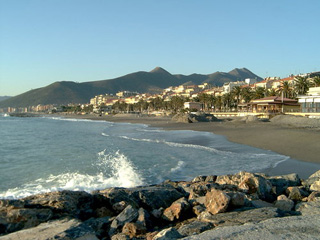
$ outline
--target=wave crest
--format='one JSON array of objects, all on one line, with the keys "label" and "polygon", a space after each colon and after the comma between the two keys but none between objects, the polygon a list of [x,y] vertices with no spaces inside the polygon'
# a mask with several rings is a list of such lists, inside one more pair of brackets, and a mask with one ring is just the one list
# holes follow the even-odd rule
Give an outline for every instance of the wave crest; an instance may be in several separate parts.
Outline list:
[{"label": "wave crest", "polygon": [[97,167],[98,173],[93,175],[76,172],[71,172],[54,175],[50,175],[46,178],[40,178],[25,184],[20,187],[12,188],[2,192],[0,192],[0,199],[17,199],[41,193],[59,191],[65,190],[82,191],[90,192],[94,190],[103,189],[111,187],[131,187],[143,185],[143,181],[139,174],[138,174],[130,160],[123,154],[118,151],[112,154],[112,153],[107,154],[105,149],[104,151],[98,153],[98,160],[95,164]]}]

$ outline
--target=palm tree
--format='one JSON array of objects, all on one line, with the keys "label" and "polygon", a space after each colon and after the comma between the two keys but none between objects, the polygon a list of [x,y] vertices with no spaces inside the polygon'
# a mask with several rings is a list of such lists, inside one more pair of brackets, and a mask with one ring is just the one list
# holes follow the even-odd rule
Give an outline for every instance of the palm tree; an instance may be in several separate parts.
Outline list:
[{"label": "palm tree", "polygon": [[305,77],[297,76],[296,78],[295,76],[294,83],[295,81],[294,85],[295,93],[299,95],[305,95],[309,89],[310,85],[310,84],[307,77]]},{"label": "palm tree", "polygon": [[236,86],[234,87],[233,87],[231,92],[234,97],[236,98],[236,103],[239,104],[241,95],[241,92],[242,90],[240,86]]},{"label": "palm tree", "polygon": [[253,93],[253,98],[256,99],[264,98],[265,97],[266,89],[262,87],[257,87]]},{"label": "palm tree", "polygon": [[241,92],[241,96],[245,103],[247,103],[251,101],[253,97],[252,91],[251,88],[247,87],[243,88],[242,88]]},{"label": "palm tree", "polygon": [[215,96],[210,94],[208,98],[208,106],[211,110],[214,105],[216,101],[216,97]]},{"label": "palm tree", "polygon": [[200,102],[203,104],[205,110],[208,108],[209,100],[210,99],[208,94],[204,93],[202,93],[198,95],[199,101]]},{"label": "palm tree", "polygon": [[313,86],[316,87],[320,87],[320,76],[317,76],[313,77],[312,82],[313,80]]},{"label": "palm tree", "polygon": [[277,96],[277,91],[273,88],[269,90],[267,94],[267,96]]},{"label": "palm tree", "polygon": [[185,101],[186,100],[182,97],[178,96],[174,96],[171,98],[170,105],[171,111],[172,109],[175,113],[176,112],[181,109],[182,109]]},{"label": "palm tree", "polygon": [[288,81],[284,81],[280,83],[282,84],[281,85],[279,89],[278,90],[279,95],[282,95],[283,93],[283,97],[288,98],[292,97],[293,95],[293,90],[291,86]]},{"label": "palm tree", "polygon": [[217,96],[216,98],[215,96],[215,100],[214,105],[216,110],[221,110],[222,104],[222,97],[221,96]]},{"label": "palm tree", "polygon": [[233,105],[234,99],[232,94],[231,93],[227,93],[222,96],[222,101],[225,109],[230,109]]}]

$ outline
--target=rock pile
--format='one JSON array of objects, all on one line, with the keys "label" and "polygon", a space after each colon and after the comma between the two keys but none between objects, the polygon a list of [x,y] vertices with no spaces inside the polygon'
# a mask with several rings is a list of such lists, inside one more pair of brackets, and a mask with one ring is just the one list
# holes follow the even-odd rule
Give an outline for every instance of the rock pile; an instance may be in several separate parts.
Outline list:
[{"label": "rock pile", "polygon": [[274,125],[275,124],[281,125],[294,127],[301,128],[320,128],[320,119],[304,117],[300,116],[282,115],[278,115],[270,119],[270,123],[271,121]]},{"label": "rock pile", "polygon": [[242,172],[233,175],[213,176],[200,176],[190,181],[173,182],[168,180],[158,185],[145,186],[132,188],[111,188],[90,193],[78,191],[69,191],[55,192],[36,195],[16,200],[0,200],[0,239],[31,239],[35,236],[39,239],[146,239],[152,240],[188,238],[197,239],[194,235],[210,230],[214,232],[217,227],[228,226],[239,226],[244,224],[264,222],[268,219],[302,215],[307,216],[320,213],[320,170],[304,181],[296,174],[269,177],[263,174],[255,174],[247,172]]},{"label": "rock pile", "polygon": [[199,113],[195,114],[189,113],[179,113],[175,115],[172,118],[173,121],[185,123],[205,122],[209,122],[218,121],[218,120],[216,117],[211,114]]}]

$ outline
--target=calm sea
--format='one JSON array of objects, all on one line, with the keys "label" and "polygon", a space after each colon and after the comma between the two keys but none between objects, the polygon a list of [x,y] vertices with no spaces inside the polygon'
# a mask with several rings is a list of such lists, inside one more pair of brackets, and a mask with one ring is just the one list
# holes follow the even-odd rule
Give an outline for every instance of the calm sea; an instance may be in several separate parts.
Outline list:
[{"label": "calm sea", "polygon": [[224,137],[205,132],[187,131],[165,131],[140,124],[113,123],[102,121],[67,119],[54,117],[20,118],[0,116],[0,198],[20,198],[33,194],[66,189],[91,191],[115,186],[126,187],[159,183],[167,179],[176,180],[189,180],[199,175],[216,175],[236,173],[243,170],[253,172],[257,172],[274,167],[280,162],[288,159],[288,157],[267,151],[229,142]]}]

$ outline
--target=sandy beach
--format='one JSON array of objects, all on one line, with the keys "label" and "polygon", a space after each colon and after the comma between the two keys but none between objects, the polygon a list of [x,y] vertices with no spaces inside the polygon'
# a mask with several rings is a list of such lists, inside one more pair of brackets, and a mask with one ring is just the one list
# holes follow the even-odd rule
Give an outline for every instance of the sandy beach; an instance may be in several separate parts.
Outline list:
[{"label": "sandy beach", "polygon": [[197,122],[199,123],[178,123],[173,121],[168,117],[139,117],[135,115],[122,115],[108,116],[88,115],[68,115],[68,117],[84,118],[94,120],[104,120],[112,122],[121,122],[146,124],[153,127],[161,128],[165,130],[186,130],[203,131],[225,136],[229,141],[250,146],[272,151],[284,155],[289,156],[292,160],[280,163],[277,167],[266,171],[267,174],[273,175],[288,174],[293,172],[298,173],[300,177],[305,178],[316,171],[320,169],[320,146],[319,148],[320,133],[320,129],[305,129],[282,126],[269,122],[251,122],[247,123],[239,121]]}]

